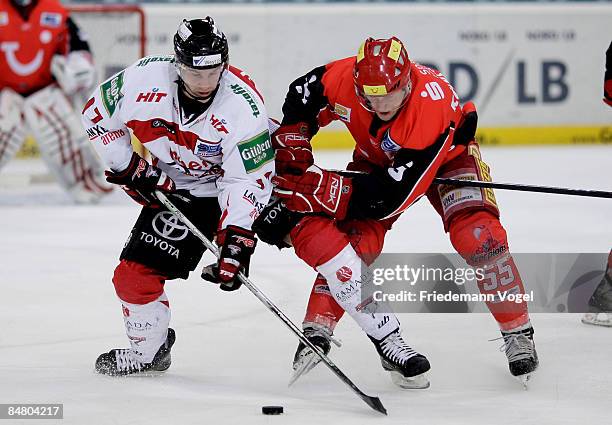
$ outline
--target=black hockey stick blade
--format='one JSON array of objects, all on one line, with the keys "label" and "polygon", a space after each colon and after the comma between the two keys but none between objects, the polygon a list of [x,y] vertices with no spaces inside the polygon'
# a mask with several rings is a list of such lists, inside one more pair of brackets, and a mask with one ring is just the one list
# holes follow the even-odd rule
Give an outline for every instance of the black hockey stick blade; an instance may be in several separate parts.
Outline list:
[{"label": "black hockey stick blade", "polygon": [[310,346],[321,359],[334,373],[341,380],[347,385],[370,407],[380,413],[387,415],[387,411],[379,398],[367,395],[362,391],[322,352],[314,347],[310,341],[300,332],[299,333],[298,337],[303,343],[307,343],[306,345]]},{"label": "black hockey stick blade", "polygon": [[368,396],[364,394],[362,398],[371,408],[385,415],[387,415],[387,411],[386,409],[378,397],[376,397]]},{"label": "black hockey stick blade", "polygon": [[[342,381],[354,392],[369,406],[373,409],[387,416],[387,411],[378,397],[369,396],[362,392],[332,361],[309,341],[295,324],[247,277],[240,271],[238,277],[249,290],[256,297],[306,345],[313,350],[338,378]],[[173,204],[163,192],[156,190],[155,195],[167,209],[179,219],[218,259],[220,255],[219,249]]]}]

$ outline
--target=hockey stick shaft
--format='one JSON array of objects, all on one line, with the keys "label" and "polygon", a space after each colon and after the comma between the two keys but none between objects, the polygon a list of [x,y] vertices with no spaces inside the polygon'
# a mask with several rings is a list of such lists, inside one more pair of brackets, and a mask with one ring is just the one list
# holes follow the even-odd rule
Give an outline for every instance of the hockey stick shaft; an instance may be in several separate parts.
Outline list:
[{"label": "hockey stick shaft", "polygon": [[[261,291],[257,287],[252,281],[241,272],[239,272],[238,277],[243,284],[280,320],[298,337],[298,339],[316,353],[327,366],[331,369],[334,374],[348,386],[367,404],[373,409],[383,414],[387,414],[386,410],[379,398],[366,395],[324,354],[311,343],[297,326]],[[220,254],[217,246],[210,241],[168,198],[165,194],[157,190],[154,194],[166,208],[188,227],[191,232],[202,241],[206,248],[219,258]]]},{"label": "hockey stick shaft", "polygon": [[506,183],[489,182],[474,180],[463,180],[448,178],[434,178],[433,183],[436,184],[442,184],[458,186],[463,186],[487,188],[510,190],[519,191],[569,195],[588,197],[605,198],[612,198],[612,192],[607,191],[575,189],[554,187],[541,186]]}]

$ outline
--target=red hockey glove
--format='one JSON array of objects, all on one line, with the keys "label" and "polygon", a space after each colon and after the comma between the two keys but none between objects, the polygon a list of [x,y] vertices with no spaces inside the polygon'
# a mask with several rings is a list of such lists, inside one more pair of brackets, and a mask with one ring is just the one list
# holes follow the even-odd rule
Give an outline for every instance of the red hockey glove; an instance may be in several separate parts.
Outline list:
[{"label": "red hockey glove", "polygon": [[300,175],[304,173],[307,168],[313,165],[314,161],[310,141],[311,135],[307,124],[303,122],[294,124],[281,126],[272,134],[272,144],[275,151],[276,174],[289,174]]},{"label": "red hockey glove", "polygon": [[604,96],[603,100],[607,105],[612,106],[612,79],[609,79],[604,82]]},{"label": "red hockey glove", "polygon": [[159,203],[153,193],[156,189],[169,193],[175,191],[176,187],[174,181],[158,168],[150,164],[144,159],[134,152],[127,168],[121,172],[105,171],[106,179],[109,183],[120,185],[132,199],[145,206],[159,207]]},{"label": "red hockey glove", "polygon": [[345,218],[348,207],[348,203],[352,193],[352,179],[335,172],[325,170],[313,165],[301,176],[286,175],[273,177],[272,181],[276,186],[274,193],[285,202],[287,208],[293,211],[307,213],[323,213],[340,220]]},{"label": "red hockey glove", "polygon": [[237,226],[230,225],[225,229],[219,232],[217,236],[217,244],[222,246],[219,261],[215,264],[205,266],[200,277],[210,282],[220,284],[221,289],[227,291],[233,291],[238,289],[242,283],[236,276],[240,270],[248,277],[250,258],[254,252],[257,240],[254,232]]}]

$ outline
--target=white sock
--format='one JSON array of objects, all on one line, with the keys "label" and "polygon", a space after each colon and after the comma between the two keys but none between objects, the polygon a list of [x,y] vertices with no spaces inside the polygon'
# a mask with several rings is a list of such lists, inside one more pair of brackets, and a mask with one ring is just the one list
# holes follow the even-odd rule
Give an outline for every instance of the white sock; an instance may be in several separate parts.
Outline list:
[{"label": "white sock", "polygon": [[130,341],[132,352],[139,361],[143,363],[148,363],[152,361],[158,350],[165,341],[167,337],[168,328],[171,316],[169,307],[161,301],[168,301],[164,292],[157,300],[143,305],[133,304],[122,301],[124,321],[126,328],[126,333]]}]

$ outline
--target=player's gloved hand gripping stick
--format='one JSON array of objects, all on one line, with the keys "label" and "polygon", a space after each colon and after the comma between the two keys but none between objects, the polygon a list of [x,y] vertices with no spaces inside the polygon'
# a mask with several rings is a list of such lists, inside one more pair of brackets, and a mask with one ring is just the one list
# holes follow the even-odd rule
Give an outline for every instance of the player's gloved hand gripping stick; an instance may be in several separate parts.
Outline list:
[{"label": "player's gloved hand gripping stick", "polygon": [[220,256],[217,263],[206,266],[202,272],[201,277],[206,280],[211,282],[220,284],[220,288],[225,291],[233,291],[239,289],[242,283],[237,275],[240,269],[248,278],[250,258],[254,252],[257,240],[253,231],[236,226],[231,225],[217,234],[217,244],[221,247]]},{"label": "player's gloved hand gripping stick", "polygon": [[176,187],[174,181],[158,168],[150,164],[143,158],[134,152],[126,169],[120,172],[109,171],[105,171],[106,179],[109,183],[120,185],[125,192],[134,200],[144,206],[156,206],[156,200],[153,191],[159,190],[168,193],[175,191]]},{"label": "player's gloved hand gripping stick", "polygon": [[[373,409],[383,414],[387,414],[386,410],[379,398],[366,395],[324,354],[311,343],[304,335],[301,331],[265,294],[260,291],[250,279],[245,276],[240,270],[237,274],[239,280],[276,316],[298,337],[300,341],[313,350],[336,376],[341,380],[367,404]],[[155,195],[164,206],[182,222],[187,226],[192,233],[202,241],[206,248],[219,258],[220,254],[218,248],[203,234],[195,226],[168,198],[162,191],[156,190]]]}]

